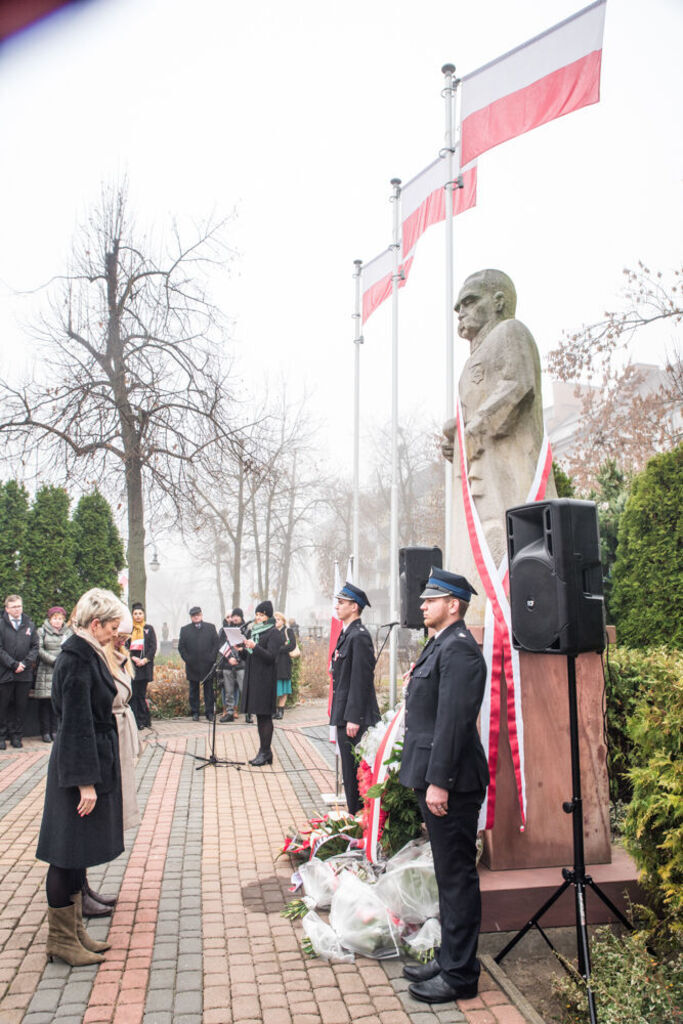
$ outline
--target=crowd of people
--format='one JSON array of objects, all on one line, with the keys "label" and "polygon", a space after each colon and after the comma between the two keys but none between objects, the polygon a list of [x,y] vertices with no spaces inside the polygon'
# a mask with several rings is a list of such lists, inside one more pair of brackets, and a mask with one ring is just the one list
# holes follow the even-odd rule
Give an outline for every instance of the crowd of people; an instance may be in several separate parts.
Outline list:
[{"label": "crowd of people", "polygon": [[[46,887],[48,910],[47,955],[75,966],[100,963],[109,945],[89,936],[83,918],[111,914],[117,898],[92,891],[86,869],[116,859],[124,849],[124,831],[139,822],[134,767],[140,752],[139,731],[150,725],[146,691],[152,677],[158,641],[140,603],[130,610],[110,591],[94,588],[84,594],[68,617],[64,607],[52,606],[38,630],[26,615],[20,595],[8,595],[0,622],[0,750],[22,746],[23,719],[30,695],[37,700],[42,740],[51,744],[44,807],[36,855],[48,864]],[[477,817],[488,780],[488,766],[477,731],[477,718],[483,697],[486,671],[481,651],[463,622],[474,589],[464,577],[434,567],[421,597],[424,622],[431,636],[406,678],[406,721],[400,781],[415,791],[431,843],[440,904],[442,943],[432,962],[404,967],[413,997],[430,1004],[475,996],[480,968],[476,953],[481,914],[476,858]],[[299,654],[296,634],[268,599],[256,605],[253,622],[247,624],[239,606],[224,618],[220,631],[204,620],[200,606],[190,608],[190,622],[181,629],[178,650],[185,663],[192,720],[199,721],[201,690],[206,718],[216,720],[214,677],[220,686],[224,711],[220,721],[231,722],[243,714],[258,726],[259,752],[249,763],[256,768],[272,764],[273,722],[281,717],[291,687],[292,659]],[[365,731],[379,720],[373,643],[360,617],[369,602],[366,593],[348,580],[336,596],[336,611],[343,625],[330,664],[333,688],[330,723],[336,730],[348,810],[354,815],[360,807],[353,750]]]}]

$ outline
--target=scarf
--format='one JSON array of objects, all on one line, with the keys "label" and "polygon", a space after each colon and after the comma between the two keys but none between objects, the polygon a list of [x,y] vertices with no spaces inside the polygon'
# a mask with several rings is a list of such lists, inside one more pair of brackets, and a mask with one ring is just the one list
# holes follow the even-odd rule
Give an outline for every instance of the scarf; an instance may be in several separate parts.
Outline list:
[{"label": "scarf", "polygon": [[144,640],[144,633],[145,619],[143,618],[142,622],[138,623],[134,621],[131,636],[131,641],[140,640]]},{"label": "scarf", "polygon": [[[250,637],[255,643],[259,643],[261,635],[275,626],[275,618],[269,618],[264,622],[255,624],[251,629]],[[252,653],[251,648],[248,652]]]}]

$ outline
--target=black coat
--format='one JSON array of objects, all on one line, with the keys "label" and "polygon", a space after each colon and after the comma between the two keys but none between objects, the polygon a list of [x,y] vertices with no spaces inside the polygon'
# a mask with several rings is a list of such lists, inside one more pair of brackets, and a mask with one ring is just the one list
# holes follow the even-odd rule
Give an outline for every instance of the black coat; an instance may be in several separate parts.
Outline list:
[{"label": "black coat", "polygon": [[456,792],[483,791],[489,782],[488,766],[477,728],[477,720],[485,689],[486,667],[484,658],[475,640],[462,620],[448,626],[436,639],[429,642],[418,659],[413,670],[406,698],[406,727],[399,780],[404,786],[424,790],[431,784]]},{"label": "black coat", "polygon": [[209,673],[215,663],[219,645],[218,635],[215,626],[211,623],[202,621],[198,626],[193,623],[187,624],[181,628],[179,637],[178,648],[179,654],[186,664],[186,673],[188,680],[200,681]]},{"label": "black coat", "polygon": [[361,731],[379,721],[380,715],[374,685],[375,656],[371,636],[360,620],[355,618],[339,636],[332,660],[333,696],[329,723],[334,726],[345,726],[348,722],[360,724]]},{"label": "black coat", "polygon": [[[0,618],[0,684],[9,682],[26,681],[33,681],[38,657],[39,640],[37,631],[33,623],[27,615],[22,614],[21,623],[19,629],[15,630],[7,613],[5,610]],[[26,667],[23,672],[16,674],[15,669],[20,662],[24,662]]]},{"label": "black coat", "polygon": [[[146,658],[149,659],[148,664],[141,666],[137,666],[132,663],[135,670],[134,682],[149,682],[153,681],[154,675],[154,660],[157,650],[157,640],[154,628],[151,625],[145,624],[143,628],[144,649],[140,652],[134,652],[136,657]],[[130,638],[126,643],[126,646],[130,652]]]},{"label": "black coat", "polygon": [[276,711],[277,658],[283,642],[283,635],[274,625],[272,627],[260,635],[256,646],[245,654],[245,670],[242,695],[242,709],[246,714],[269,715]]},{"label": "black coat", "polygon": [[[52,702],[59,719],[59,726],[49,759],[44,810],[36,857],[61,868],[81,868],[111,861],[123,851],[122,801],[117,729],[112,710],[116,687],[108,669],[92,647],[79,636],[73,635],[66,640],[55,664],[52,683]],[[98,798],[93,813],[80,818],[76,809],[80,799],[80,785],[94,785]]]},{"label": "black coat", "polygon": [[293,630],[285,626],[280,632],[283,638],[283,643],[278,654],[277,661],[277,668],[276,679],[285,681],[291,680],[292,674],[292,661],[290,653],[297,646],[297,640]]}]

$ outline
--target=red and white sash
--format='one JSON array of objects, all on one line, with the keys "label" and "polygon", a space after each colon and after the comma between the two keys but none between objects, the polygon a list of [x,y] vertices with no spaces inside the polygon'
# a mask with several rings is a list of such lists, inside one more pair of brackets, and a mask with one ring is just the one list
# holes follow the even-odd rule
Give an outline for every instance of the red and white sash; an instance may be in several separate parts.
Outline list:
[{"label": "red and white sash", "polygon": [[[390,755],[394,745],[402,738],[404,732],[405,702],[403,702],[389,725],[381,742],[374,760],[372,775],[372,786],[383,782],[386,778],[390,767],[384,763]],[[377,863],[381,802],[380,798],[369,800],[369,823],[366,835],[366,856],[371,863]]]},{"label": "red and white sash", "polygon": [[[507,683],[507,724],[522,825],[526,824],[526,799],[523,725],[519,655],[512,645],[507,554],[496,568],[469,486],[462,407],[458,401],[457,414],[459,456],[465,514],[472,552],[487,598],[485,617],[483,652],[487,667],[486,689],[481,711],[481,739],[489,763],[490,783],[480,816],[479,828],[493,828],[495,816],[496,780],[501,719],[501,694],[503,677]],[[552,451],[545,431],[535,472],[525,503],[543,500],[552,466]]]}]

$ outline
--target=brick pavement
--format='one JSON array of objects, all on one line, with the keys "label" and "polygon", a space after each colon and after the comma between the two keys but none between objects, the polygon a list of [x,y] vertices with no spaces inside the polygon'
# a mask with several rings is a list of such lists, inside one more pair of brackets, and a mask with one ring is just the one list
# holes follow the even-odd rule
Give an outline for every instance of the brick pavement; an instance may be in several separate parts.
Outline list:
[{"label": "brick pavement", "polygon": [[299,707],[275,727],[273,768],[253,769],[244,764],[258,747],[256,729],[243,721],[218,727],[216,754],[243,766],[201,765],[193,756],[207,754],[208,728],[185,719],[157,723],[136,769],[142,822],[126,834],[126,852],[116,861],[88,872],[93,888],[120,894],[113,917],[88,924],[95,938],[109,936],[112,946],[101,966],[72,969],[60,962],[46,963],[45,865],[34,859],[49,749],[37,740],[25,741],[24,749],[0,754],[0,1024],[220,1024],[438,1024],[524,1024],[526,1019],[484,971],[478,998],[433,1009],[410,999],[400,960],[378,962],[358,957],[354,964],[329,964],[305,957],[300,949],[301,923],[281,918],[293,866],[278,854],[286,829],[323,810],[319,794],[334,789],[333,761],[325,741],[324,704]]}]

